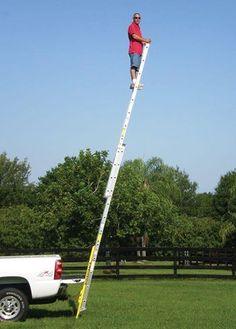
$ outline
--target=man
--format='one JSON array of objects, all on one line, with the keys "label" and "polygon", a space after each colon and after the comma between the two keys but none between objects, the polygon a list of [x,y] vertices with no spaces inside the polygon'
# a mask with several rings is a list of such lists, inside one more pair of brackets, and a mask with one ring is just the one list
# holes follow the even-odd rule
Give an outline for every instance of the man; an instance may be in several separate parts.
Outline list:
[{"label": "man", "polygon": [[[134,13],[133,18],[133,22],[129,25],[128,30],[128,35],[130,43],[129,44],[130,68],[130,74],[132,82],[131,81],[130,89],[133,89],[137,78],[137,73],[141,62],[141,58],[143,49],[143,44],[147,43],[151,43],[151,39],[149,38],[143,38],[139,24],[140,24],[141,16],[139,13]],[[143,90],[143,84],[139,84],[138,88]]]}]

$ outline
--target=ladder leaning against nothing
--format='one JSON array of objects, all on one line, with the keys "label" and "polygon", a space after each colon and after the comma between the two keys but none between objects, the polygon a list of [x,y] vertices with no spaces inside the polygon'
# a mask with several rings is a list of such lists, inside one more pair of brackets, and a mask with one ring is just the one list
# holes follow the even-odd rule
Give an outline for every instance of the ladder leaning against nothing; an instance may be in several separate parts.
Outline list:
[{"label": "ladder leaning against nothing", "polygon": [[124,141],[127,130],[129,123],[132,111],[135,101],[144,66],[148,52],[150,44],[145,44],[142,55],[140,67],[138,72],[137,77],[131,97],[122,129],[120,139],[117,148],[115,156],[107,184],[104,196],[106,200],[95,244],[92,249],[90,255],[86,273],[85,280],[78,299],[78,305],[76,317],[77,319],[82,311],[86,310],[86,305],[89,291],[97,258],[98,253],[101,242],[102,237],[110,206],[116,182],[121,164],[123,158],[125,147]]}]

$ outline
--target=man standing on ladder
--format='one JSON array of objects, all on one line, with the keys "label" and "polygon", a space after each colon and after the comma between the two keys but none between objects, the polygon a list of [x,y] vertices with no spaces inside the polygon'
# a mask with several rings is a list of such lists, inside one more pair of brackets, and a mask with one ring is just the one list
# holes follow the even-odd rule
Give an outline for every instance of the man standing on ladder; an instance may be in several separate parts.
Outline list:
[{"label": "man standing on ladder", "polygon": [[[104,208],[95,244],[92,248],[90,255],[86,273],[85,277],[84,284],[80,292],[78,299],[78,306],[76,316],[78,318],[81,312],[86,310],[86,305],[94,271],[99,250],[105,226],[111,202],[117,179],[119,171],[122,161],[126,145],[124,141],[128,127],[131,116],[132,111],[135,101],[137,94],[139,83],[141,79],[144,66],[148,52],[151,40],[142,38],[141,33],[136,30],[132,32],[132,27],[131,30],[131,41],[133,45],[137,43],[141,48],[138,53],[135,48],[133,54],[138,54],[140,58],[139,64],[131,65],[131,68],[134,67],[136,80],[135,80],[133,89],[123,125],[122,128],[120,137],[115,156],[110,173],[104,195],[106,201],[105,202]],[[136,13],[133,17],[134,21],[140,19],[140,15]],[[137,22],[137,28],[139,25]],[[130,56],[134,58],[136,56]]]},{"label": "man standing on ladder", "polygon": [[[129,44],[130,67],[130,74],[132,82],[131,81],[130,89],[134,89],[134,87],[137,77],[137,73],[141,62],[141,58],[143,50],[143,44],[147,43],[151,43],[151,39],[149,38],[143,38],[142,35],[141,30],[139,24],[140,26],[141,15],[138,13],[134,13],[133,16],[133,22],[129,25],[128,30],[128,35],[130,43]],[[139,83],[138,89],[143,89],[143,84]]]}]

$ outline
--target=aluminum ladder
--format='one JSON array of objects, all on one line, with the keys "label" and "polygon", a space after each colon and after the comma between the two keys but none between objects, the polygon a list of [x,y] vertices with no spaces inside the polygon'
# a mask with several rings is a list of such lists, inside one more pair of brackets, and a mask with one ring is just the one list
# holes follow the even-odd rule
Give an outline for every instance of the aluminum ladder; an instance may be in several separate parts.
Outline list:
[{"label": "aluminum ladder", "polygon": [[97,258],[98,253],[102,238],[104,229],[108,214],[116,182],[122,161],[125,149],[125,145],[124,142],[132,111],[135,101],[139,85],[143,71],[149,48],[150,44],[144,44],[140,67],[137,76],[136,82],[134,86],[124,122],[121,133],[115,156],[107,184],[104,196],[106,200],[96,240],[96,242],[91,251],[88,264],[86,273],[84,283],[79,296],[78,301],[78,305],[76,317],[77,319],[82,311],[86,310],[86,305],[88,297],[90,287]]}]

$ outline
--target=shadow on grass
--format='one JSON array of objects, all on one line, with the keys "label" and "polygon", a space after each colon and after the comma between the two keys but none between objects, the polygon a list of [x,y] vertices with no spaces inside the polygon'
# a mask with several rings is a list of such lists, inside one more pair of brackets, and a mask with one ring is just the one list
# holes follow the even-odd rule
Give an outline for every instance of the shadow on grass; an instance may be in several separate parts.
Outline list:
[{"label": "shadow on grass", "polygon": [[28,314],[28,318],[40,319],[43,318],[47,317],[50,318],[67,317],[73,317],[73,312],[69,310],[55,310],[37,309],[30,309]]}]

